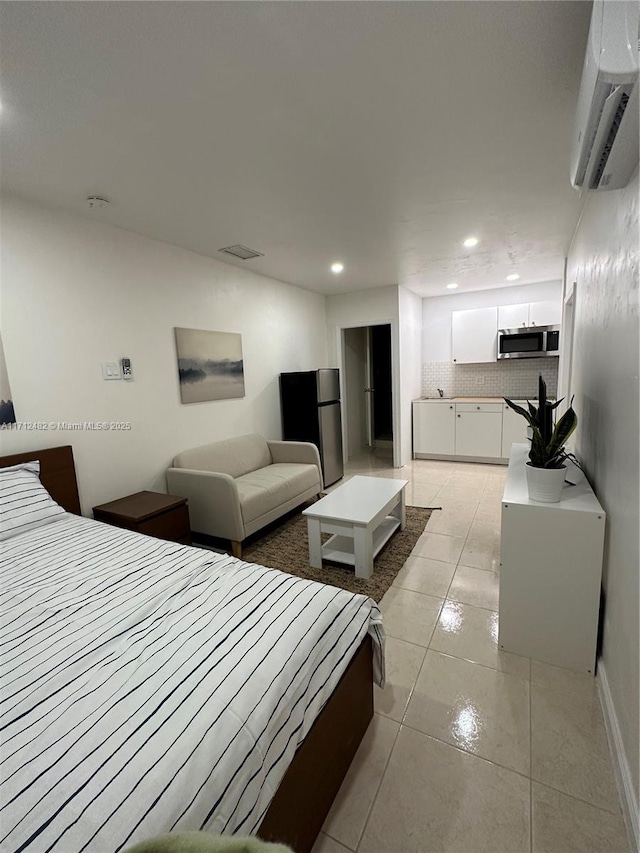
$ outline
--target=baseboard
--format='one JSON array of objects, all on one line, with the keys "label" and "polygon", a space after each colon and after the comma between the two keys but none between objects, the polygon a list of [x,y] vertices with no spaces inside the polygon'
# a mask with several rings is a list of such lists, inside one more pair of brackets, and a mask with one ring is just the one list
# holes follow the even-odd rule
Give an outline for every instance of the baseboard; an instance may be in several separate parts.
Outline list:
[{"label": "baseboard", "polygon": [[599,693],[602,708],[610,747],[614,760],[614,771],[619,792],[622,809],[628,833],[632,851],[640,851],[640,820],[639,807],[635,795],[631,773],[622,738],[604,665],[600,659],[598,663],[597,674]]},{"label": "baseboard", "polygon": [[486,457],[466,456],[442,454],[423,453],[413,452],[413,459],[423,459],[439,461],[466,462],[471,462],[485,464],[499,464],[507,466],[509,462],[509,458],[497,457]]}]

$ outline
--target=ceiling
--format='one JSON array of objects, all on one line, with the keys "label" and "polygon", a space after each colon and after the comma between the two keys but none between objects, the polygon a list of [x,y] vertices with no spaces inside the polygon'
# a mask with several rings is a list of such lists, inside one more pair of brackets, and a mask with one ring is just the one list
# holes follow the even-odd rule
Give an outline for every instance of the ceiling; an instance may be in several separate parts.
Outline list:
[{"label": "ceiling", "polygon": [[[571,129],[590,15],[590,2],[501,0],[494,2],[152,2],[1,2],[0,6],[3,191],[88,216],[319,292],[332,293],[400,283],[422,296],[443,295],[446,283],[457,282],[461,291],[505,286],[508,273],[519,272],[521,283],[559,279],[581,204],[568,179]],[[263,253],[264,257],[237,263],[217,250],[237,242]],[[110,207],[89,212],[83,200],[94,193],[111,200]],[[346,267],[340,276],[332,275],[329,264],[339,259]],[[481,240],[474,250],[461,245],[470,234]]]}]

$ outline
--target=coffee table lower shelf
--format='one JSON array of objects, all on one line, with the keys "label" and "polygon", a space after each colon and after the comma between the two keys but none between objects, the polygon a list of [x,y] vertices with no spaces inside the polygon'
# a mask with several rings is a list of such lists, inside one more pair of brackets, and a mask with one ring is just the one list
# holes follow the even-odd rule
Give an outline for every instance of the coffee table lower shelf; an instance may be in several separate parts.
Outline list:
[{"label": "coffee table lower shelf", "polygon": [[[307,518],[310,566],[321,569],[323,560],[340,562],[354,567],[356,577],[366,579],[371,577],[373,570],[373,558],[398,528],[403,529],[405,524],[405,500],[404,491],[408,481],[404,480],[361,476],[355,476],[302,512]],[[321,539],[321,533],[334,534],[323,546]]]},{"label": "coffee table lower shelf", "polygon": [[[355,566],[356,559],[355,554],[355,541],[353,536],[338,534],[333,534],[322,546],[322,559],[329,561]],[[393,534],[401,526],[400,519],[390,515],[385,517],[379,525],[373,532],[373,555],[374,559]]]}]

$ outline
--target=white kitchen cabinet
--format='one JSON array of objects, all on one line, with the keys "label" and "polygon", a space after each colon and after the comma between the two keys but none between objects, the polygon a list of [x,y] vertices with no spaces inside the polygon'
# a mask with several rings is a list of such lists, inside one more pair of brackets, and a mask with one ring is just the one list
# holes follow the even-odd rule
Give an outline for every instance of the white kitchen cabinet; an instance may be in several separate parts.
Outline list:
[{"label": "white kitchen cabinet", "polygon": [[498,329],[510,329],[527,326],[529,322],[529,317],[530,303],[519,304],[503,306],[498,306]]},{"label": "white kitchen cabinet", "polygon": [[550,301],[539,302],[531,303],[529,307],[529,326],[560,325],[562,321],[562,302]]},{"label": "white kitchen cabinet", "polygon": [[[521,444],[528,443],[526,431],[527,429],[527,421],[513,410],[505,403],[502,418],[502,450],[500,454],[502,458],[510,458],[512,446],[515,443]],[[516,403],[526,409],[527,405],[526,401],[517,400]]]},{"label": "white kitchen cabinet", "polygon": [[455,455],[460,456],[502,458],[502,417],[501,404],[497,404],[484,404],[484,406],[493,405],[498,411],[483,411],[479,405],[473,411],[467,406],[456,406]]},{"label": "white kitchen cabinet", "polygon": [[560,302],[551,301],[536,302],[502,306],[498,306],[498,329],[510,329],[524,327],[548,325],[560,325],[562,320],[562,307]]},{"label": "white kitchen cabinet", "polygon": [[[436,456],[454,458],[474,457],[478,459],[510,459],[512,444],[529,443],[526,436],[527,422],[502,401],[496,400],[484,402],[481,397],[473,400],[421,400],[413,402],[413,456]],[[526,408],[527,400],[515,400],[520,405]]]},{"label": "white kitchen cabinet", "polygon": [[413,405],[413,454],[430,454],[451,455],[455,454],[455,411],[454,404],[449,401],[416,401]]},{"label": "white kitchen cabinet", "polygon": [[457,364],[470,363],[496,362],[497,354],[498,307],[452,311],[452,361]]},{"label": "white kitchen cabinet", "polygon": [[565,484],[560,502],[551,504],[533,502],[528,496],[525,473],[528,445],[517,445],[511,457],[502,501],[500,562],[499,646],[502,650],[593,675],[595,670],[605,523],[605,514],[584,475],[578,468],[569,463],[567,477],[574,485]]}]

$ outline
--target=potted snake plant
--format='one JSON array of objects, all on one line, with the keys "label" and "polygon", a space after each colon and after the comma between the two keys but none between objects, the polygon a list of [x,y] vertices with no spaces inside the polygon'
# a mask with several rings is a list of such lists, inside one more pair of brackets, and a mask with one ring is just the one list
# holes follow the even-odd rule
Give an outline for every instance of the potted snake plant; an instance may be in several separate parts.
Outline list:
[{"label": "potted snake plant", "polygon": [[553,503],[560,500],[566,472],[566,459],[576,460],[565,448],[566,442],[577,426],[577,417],[571,405],[554,424],[554,412],[563,400],[552,403],[547,400],[545,380],[540,375],[539,384],[538,407],[528,401],[528,411],[505,397],[505,402],[515,411],[526,419],[529,425],[531,445],[528,462],[525,469],[530,499],[540,502]]}]

